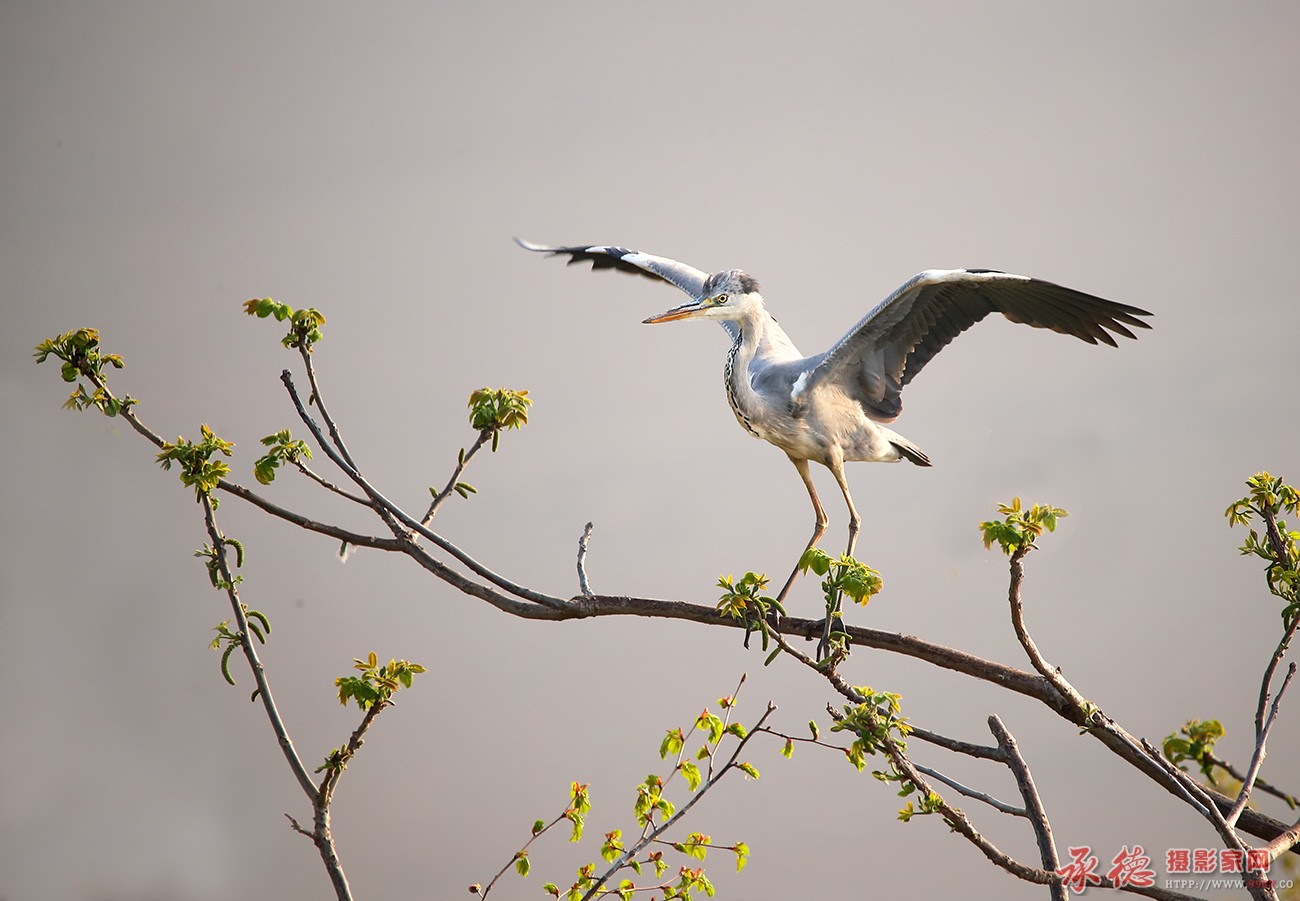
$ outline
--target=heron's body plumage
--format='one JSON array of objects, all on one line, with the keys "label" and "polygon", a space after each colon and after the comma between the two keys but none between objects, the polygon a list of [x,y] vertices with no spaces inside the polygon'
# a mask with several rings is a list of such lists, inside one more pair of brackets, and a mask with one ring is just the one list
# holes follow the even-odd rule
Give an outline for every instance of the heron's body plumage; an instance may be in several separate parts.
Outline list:
[{"label": "heron's body plumage", "polygon": [[911,449],[916,463],[926,459],[916,447],[891,430],[873,421],[859,401],[833,384],[811,395],[804,389],[808,379],[825,356],[804,357],[759,300],[743,319],[734,321],[737,326],[724,368],[724,382],[728,401],[739,423],[751,434],[776,446],[789,456],[830,466],[837,456],[840,461],[894,462],[903,459],[899,444]]}]

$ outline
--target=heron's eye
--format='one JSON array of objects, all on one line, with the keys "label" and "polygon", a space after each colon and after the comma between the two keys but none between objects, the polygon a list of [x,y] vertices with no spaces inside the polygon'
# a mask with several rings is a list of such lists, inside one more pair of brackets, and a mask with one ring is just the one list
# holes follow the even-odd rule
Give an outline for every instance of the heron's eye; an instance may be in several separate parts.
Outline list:
[{"label": "heron's eye", "polygon": [[728,294],[720,294],[714,298],[714,303],[718,305],[725,304],[728,300]]}]

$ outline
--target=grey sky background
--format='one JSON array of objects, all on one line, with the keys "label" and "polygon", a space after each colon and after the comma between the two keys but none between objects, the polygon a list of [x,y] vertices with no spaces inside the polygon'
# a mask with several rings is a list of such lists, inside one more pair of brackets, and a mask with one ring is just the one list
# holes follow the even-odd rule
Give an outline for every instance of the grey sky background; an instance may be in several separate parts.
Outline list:
[{"label": "grey sky background", "polygon": [[[1080,689],[1133,732],[1157,741],[1190,717],[1222,717],[1226,756],[1244,761],[1259,676],[1276,636],[1278,610],[1221,514],[1259,468],[1300,479],[1295,450],[1297,174],[1300,7],[1284,3],[690,4],[97,4],[0,4],[0,455],[0,894],[5,900],[323,898],[330,889],[313,849],[282,817],[308,813],[242,673],[229,689],[207,644],[228,609],[190,553],[206,539],[191,497],[123,423],[58,410],[66,391],[55,366],[33,367],[29,350],[42,337],[90,324],[128,364],[113,380],[157,432],[195,436],[202,421],[237,443],[234,475],[248,484],[261,436],[297,423],[277,377],[295,358],[239,305],[255,295],[322,309],[330,319],[316,364],[354,454],[386,494],[420,510],[471,439],[464,399],[483,384],[530,389],[534,420],[466,474],[480,494],[448,502],[437,523],[445,535],[512,579],[557,593],[577,592],[573,553],[584,522],[597,523],[588,567],[597,591],[712,602],[719,573],[786,573],[812,525],[804,490],[784,457],[734,425],[721,386],[725,338],[716,326],[639,324],[679,301],[673,289],[522,253],[510,236],[557,243],[608,242],[757,276],[773,312],[806,354],[825,348],[898,283],[925,267],[985,266],[1034,275],[1154,311],[1154,330],[1114,351],[990,320],[956,342],[908,389],[897,429],[931,454],[934,469],[854,464],[848,474],[864,520],[858,555],[884,573],[885,593],[849,617],[1027,667],[1006,619],[1004,559],[981,548],[975,526],[1013,495],[1067,507],[1072,515],[1029,561],[1028,619],[1042,650]],[[538,897],[544,880],[566,884],[610,828],[632,829],[633,788],[659,761],[661,730],[686,724],[749,673],[738,717],[751,723],[772,699],[778,726],[798,733],[836,697],[810,673],[741,648],[739,633],[660,621],[520,623],[456,593],[404,560],[362,551],[341,567],[332,542],[298,532],[228,498],[220,521],[249,548],[243,591],[275,627],[264,659],[302,757],[318,762],[359,720],[334,700],[332,680],[368,651],[425,662],[430,671],[381,718],[339,789],[334,831],[357,897],[456,897],[506,863],[534,820],[560,812],[571,780],[590,782],[595,805],[584,844],[541,843],[532,876],[500,897]],[[749,752],[763,779],[722,785],[686,826],[754,850],[743,875],[720,856],[709,868],[723,898],[880,897],[1036,897],[930,819],[898,824],[893,792],[830,754],[803,749],[787,762],[774,741]],[[859,649],[844,670],[850,682],[898,692],[918,725],[984,743],[993,711],[1020,738],[1063,847],[1087,843],[1104,859],[1137,842],[1161,864],[1165,848],[1216,846],[1206,824],[1039,706],[904,659]],[[353,527],[379,527],[286,474],[266,494]],[[917,745],[917,759],[1004,797],[1015,793],[1005,773]],[[1294,788],[1300,712],[1289,698],[1264,773]],[[970,802],[977,824],[1010,854],[1035,859],[1030,831]],[[842,545],[846,516],[828,473],[817,474],[832,522],[825,547]],[[790,599],[799,614],[818,609],[811,580]]]}]

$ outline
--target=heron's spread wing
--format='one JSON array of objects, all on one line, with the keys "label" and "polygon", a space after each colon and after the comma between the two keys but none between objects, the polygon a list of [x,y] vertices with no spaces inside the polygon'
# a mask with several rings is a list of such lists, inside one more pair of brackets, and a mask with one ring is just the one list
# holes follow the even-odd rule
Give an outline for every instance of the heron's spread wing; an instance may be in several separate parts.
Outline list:
[{"label": "heron's spread wing", "polygon": [[643,253],[625,248],[609,246],[571,246],[557,247],[540,245],[515,238],[517,244],[527,250],[555,255],[564,254],[569,255],[568,265],[591,261],[593,270],[610,268],[666,281],[697,299],[702,299],[702,293],[707,274],[688,265],[671,259]]},{"label": "heron's spread wing", "polygon": [[814,391],[819,384],[836,383],[859,399],[869,416],[887,422],[901,413],[901,391],[940,350],[992,311],[1001,313],[1010,321],[1071,335],[1093,344],[1100,342],[1117,346],[1112,334],[1135,338],[1129,327],[1150,328],[1137,316],[1151,316],[1148,311],[1103,299],[1044,281],[992,270],[927,270],[912,278],[869,313],[822,358],[809,374],[803,391]]},{"label": "heron's spread wing", "polygon": [[[515,243],[527,250],[555,255],[569,254],[567,265],[590,261],[593,270],[614,269],[668,282],[698,300],[702,299],[707,273],[675,260],[619,247],[607,246],[546,246],[532,243],[516,237]],[[737,333],[737,325],[729,320],[721,323],[734,340]]]}]

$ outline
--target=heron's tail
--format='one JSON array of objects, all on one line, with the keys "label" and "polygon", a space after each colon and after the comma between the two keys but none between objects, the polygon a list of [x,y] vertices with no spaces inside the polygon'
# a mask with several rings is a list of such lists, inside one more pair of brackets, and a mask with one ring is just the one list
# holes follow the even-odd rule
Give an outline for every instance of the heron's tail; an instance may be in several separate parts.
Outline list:
[{"label": "heron's tail", "polygon": [[928,467],[932,465],[927,455],[918,447],[900,436],[890,437],[890,442],[903,458],[919,466]]}]

